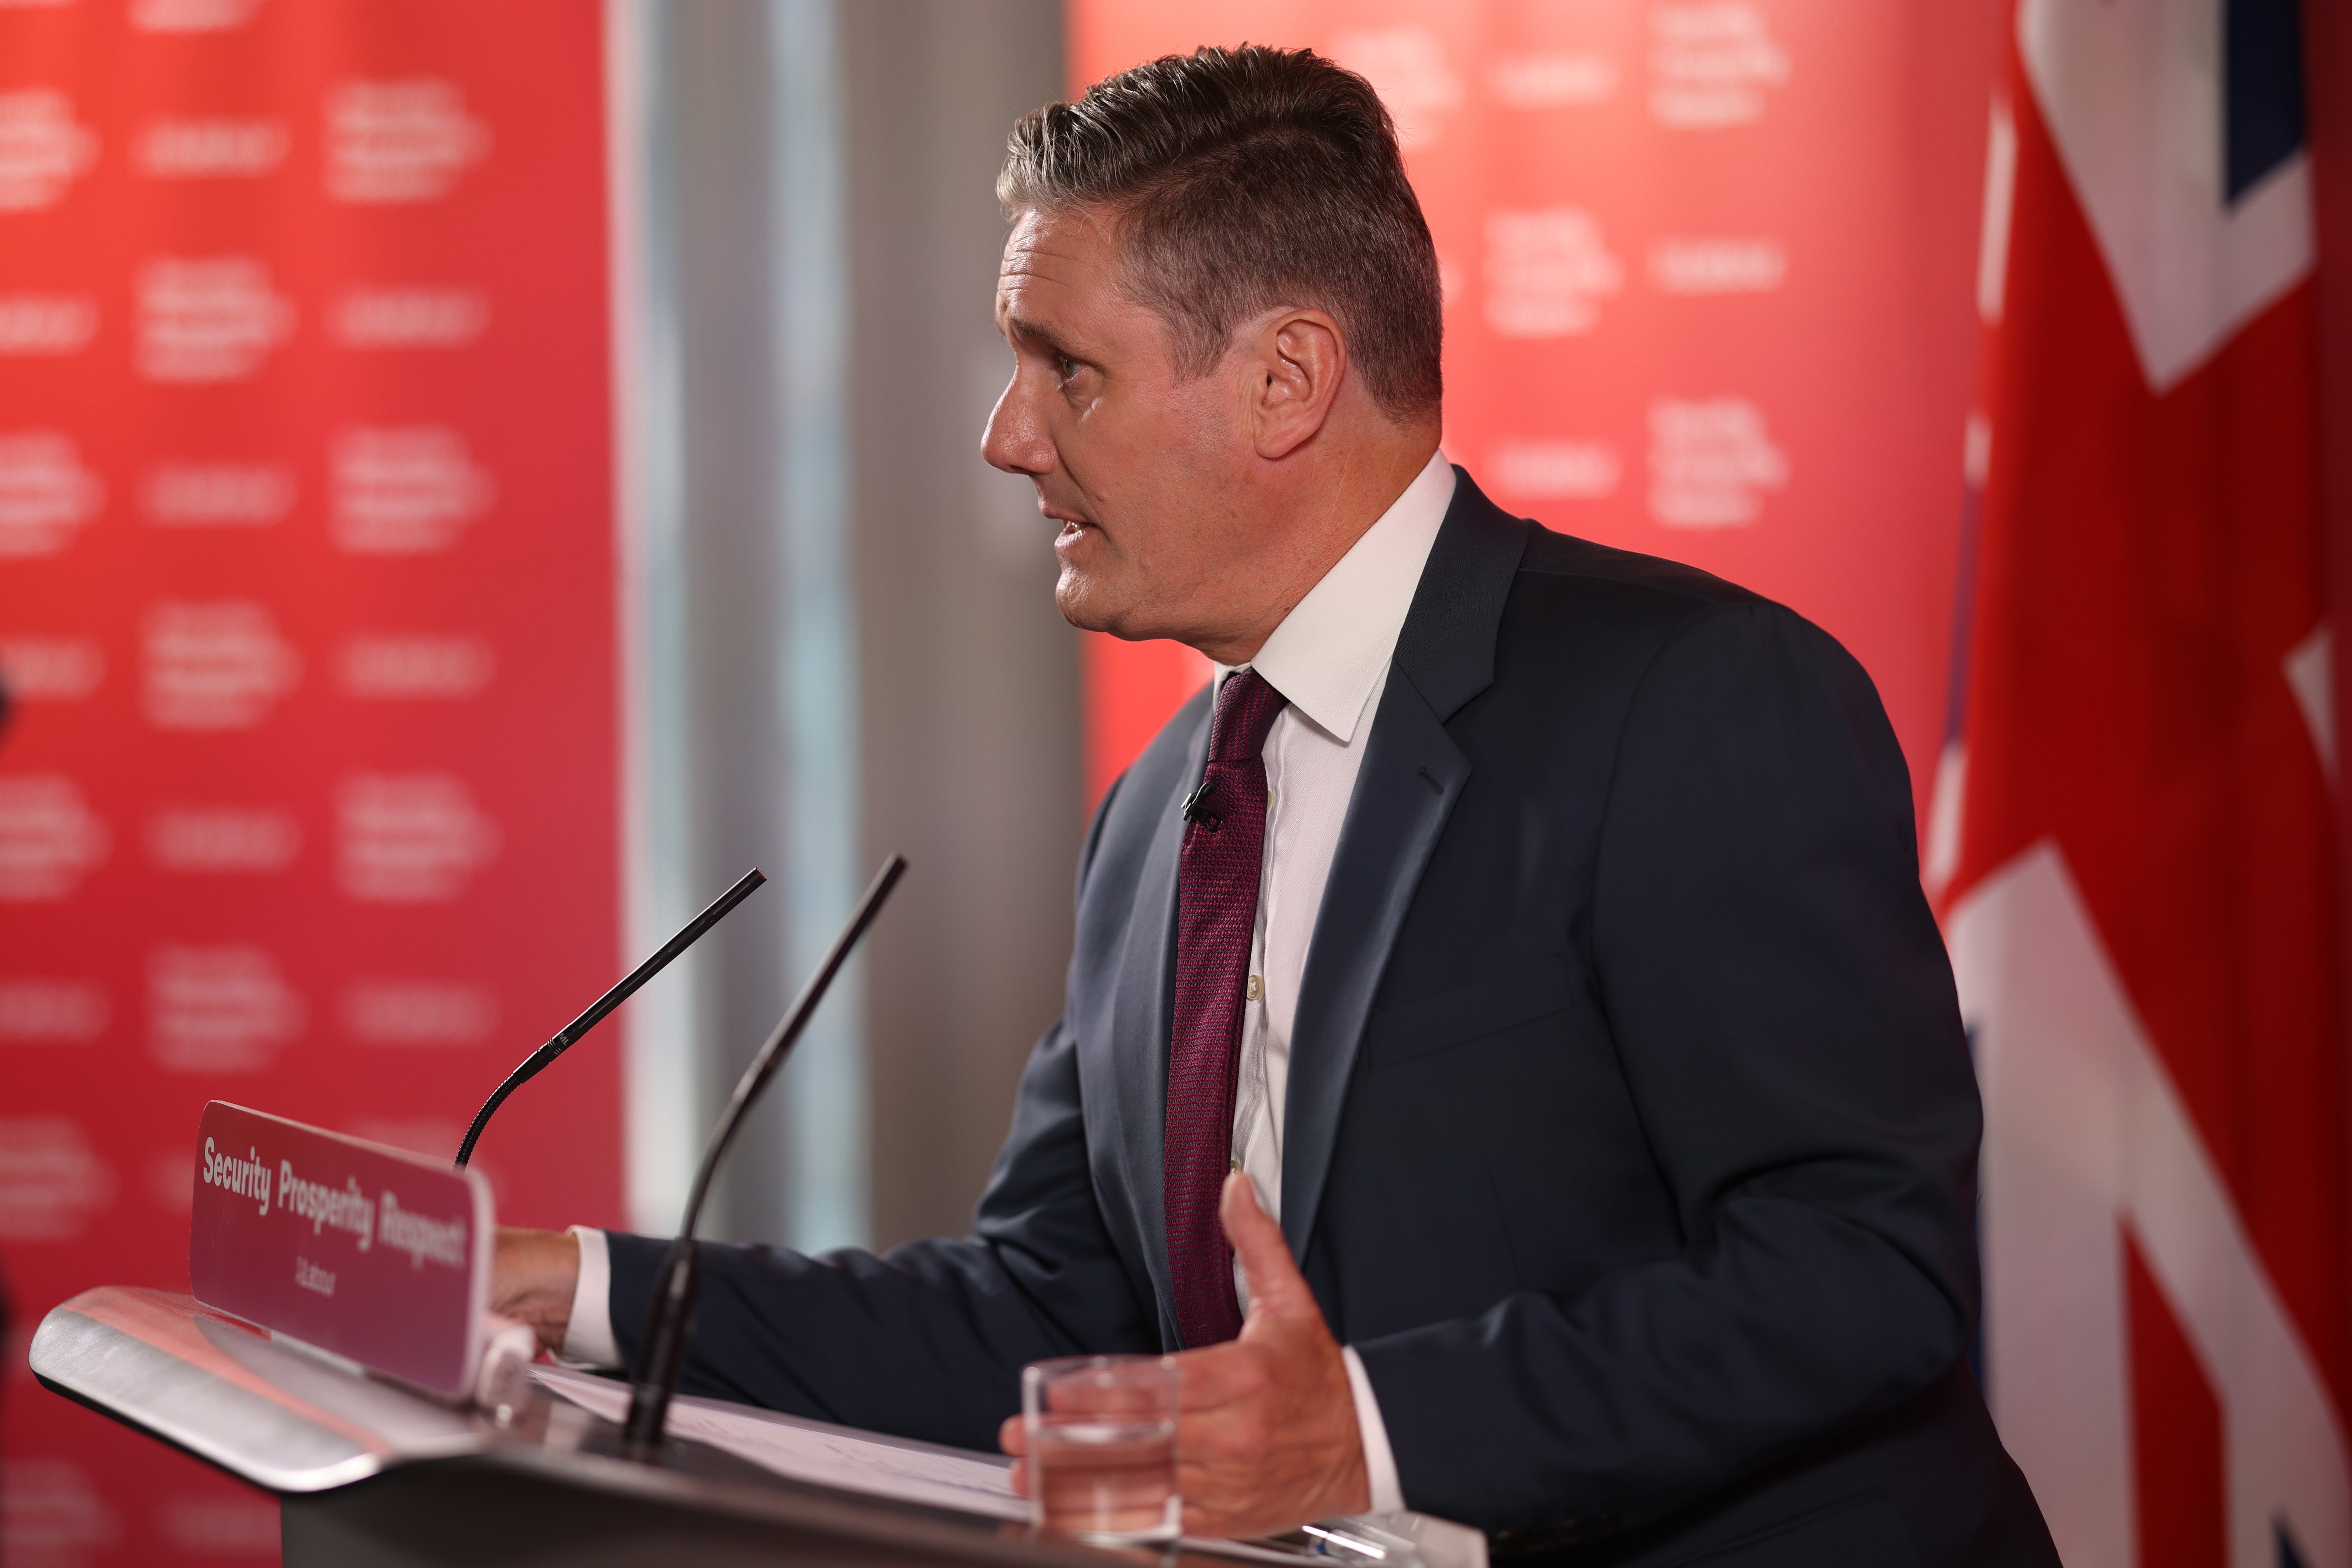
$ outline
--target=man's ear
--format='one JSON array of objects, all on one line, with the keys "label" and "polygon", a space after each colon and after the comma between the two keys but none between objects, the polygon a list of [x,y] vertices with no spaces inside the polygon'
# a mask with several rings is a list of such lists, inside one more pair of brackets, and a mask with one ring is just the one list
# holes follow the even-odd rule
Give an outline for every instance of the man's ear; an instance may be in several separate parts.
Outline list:
[{"label": "man's ear", "polygon": [[1270,319],[1261,329],[1258,354],[1254,357],[1251,393],[1254,445],[1259,456],[1278,461],[1313,437],[1328,417],[1348,367],[1347,343],[1335,319],[1319,309],[1290,309]]}]

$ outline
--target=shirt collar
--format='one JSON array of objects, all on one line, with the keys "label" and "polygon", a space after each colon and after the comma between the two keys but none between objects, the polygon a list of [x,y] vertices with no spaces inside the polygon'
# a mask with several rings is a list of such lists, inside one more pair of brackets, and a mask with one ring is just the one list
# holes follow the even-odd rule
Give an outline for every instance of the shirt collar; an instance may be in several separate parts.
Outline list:
[{"label": "shirt collar", "polygon": [[1253,667],[1303,715],[1345,746],[1352,743],[1376,685],[1390,661],[1423,569],[1452,499],[1457,477],[1442,452],[1434,455],[1410,485],[1276,628],[1249,665],[1216,667],[1219,682],[1235,668]]}]

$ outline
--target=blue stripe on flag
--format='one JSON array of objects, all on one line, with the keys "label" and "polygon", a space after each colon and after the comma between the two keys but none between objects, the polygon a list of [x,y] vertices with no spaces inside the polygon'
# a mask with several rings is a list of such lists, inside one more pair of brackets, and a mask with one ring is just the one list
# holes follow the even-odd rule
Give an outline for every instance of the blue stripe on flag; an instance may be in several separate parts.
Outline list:
[{"label": "blue stripe on flag", "polygon": [[2227,0],[2225,22],[2226,99],[2226,200],[2231,204],[2305,144],[2305,102],[2298,0]]}]

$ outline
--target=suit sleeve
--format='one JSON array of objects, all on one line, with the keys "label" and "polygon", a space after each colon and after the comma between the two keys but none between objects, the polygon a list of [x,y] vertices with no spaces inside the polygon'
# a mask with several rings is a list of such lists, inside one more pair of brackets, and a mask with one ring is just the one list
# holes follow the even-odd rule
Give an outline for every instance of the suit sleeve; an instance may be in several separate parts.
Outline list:
[{"label": "suit sleeve", "polygon": [[[777,1249],[703,1244],[698,1309],[681,1386],[687,1391],[950,1445],[993,1449],[999,1423],[1019,1406],[1019,1369],[1031,1360],[1069,1354],[1159,1350],[1149,1289],[1129,1273],[1108,1234],[1088,1170],[1074,1038],[1059,1022],[1040,1040],[1024,1073],[1011,1132],[981,1202],[972,1236],[915,1242],[881,1255],[852,1249],[811,1256]],[[623,1356],[635,1364],[666,1240],[614,1233],[610,1239],[612,1325]]]},{"label": "suit sleeve", "polygon": [[1442,1322],[1358,1345],[1386,1420],[1408,1505],[1501,1530],[1600,1531],[1654,1521],[1900,1405],[1948,1372],[1967,1350],[1978,1305],[1971,1204],[1980,1113],[1947,957],[1918,885],[1907,770],[1867,675],[1827,634],[1776,606],[1753,601],[1712,609],[1669,638],[1642,678],[1624,725],[1596,863],[1591,945],[1605,1016],[1684,1238],[1675,1255],[1618,1268],[1577,1294],[1517,1293],[1475,1320]]}]

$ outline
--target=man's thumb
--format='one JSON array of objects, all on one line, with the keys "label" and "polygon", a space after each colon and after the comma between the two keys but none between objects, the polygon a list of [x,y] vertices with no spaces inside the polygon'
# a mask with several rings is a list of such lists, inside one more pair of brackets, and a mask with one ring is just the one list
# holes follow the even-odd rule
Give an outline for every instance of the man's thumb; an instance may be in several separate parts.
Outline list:
[{"label": "man's thumb", "polygon": [[1319,1311],[1296,1265],[1282,1229],[1260,1207],[1251,1179],[1237,1170],[1229,1174],[1221,1196],[1221,1218],[1228,1239],[1245,1273],[1251,1300],[1250,1316],[1253,1320],[1263,1314],[1289,1315],[1303,1308],[1319,1317]]}]

